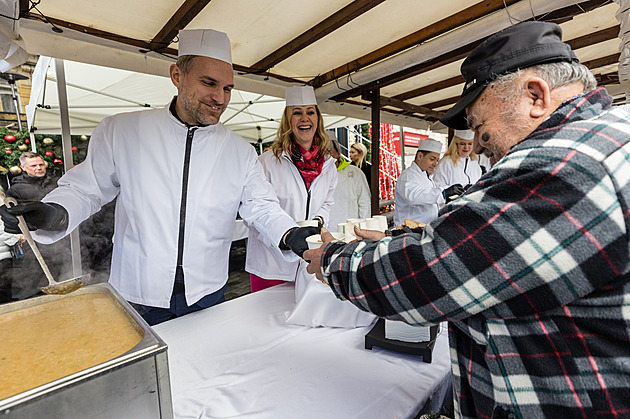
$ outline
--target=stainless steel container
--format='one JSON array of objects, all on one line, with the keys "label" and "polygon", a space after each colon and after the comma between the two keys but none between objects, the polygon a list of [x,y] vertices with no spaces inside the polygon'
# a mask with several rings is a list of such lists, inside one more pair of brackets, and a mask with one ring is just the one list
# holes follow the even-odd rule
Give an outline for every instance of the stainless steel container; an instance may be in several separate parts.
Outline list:
[{"label": "stainless steel container", "polygon": [[[109,284],[97,284],[84,287],[76,291],[72,295],[91,293],[107,294],[129,317],[136,330],[143,336],[142,340],[130,350],[111,360],[7,398],[0,401],[0,418],[22,419],[45,418],[117,418],[161,418],[168,419],[173,417],[167,354],[167,346],[148,325]],[[64,296],[47,295],[0,306],[0,316],[4,313],[44,303]]]}]

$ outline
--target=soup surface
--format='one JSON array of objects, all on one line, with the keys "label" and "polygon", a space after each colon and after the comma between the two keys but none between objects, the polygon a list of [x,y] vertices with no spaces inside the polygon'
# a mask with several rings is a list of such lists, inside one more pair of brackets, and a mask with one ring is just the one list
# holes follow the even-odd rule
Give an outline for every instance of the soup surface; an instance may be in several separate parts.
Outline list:
[{"label": "soup surface", "polygon": [[134,347],[142,338],[142,332],[138,332],[121,307],[110,296],[94,293],[72,295],[61,299],[5,313],[0,314],[0,400],[115,358]]}]

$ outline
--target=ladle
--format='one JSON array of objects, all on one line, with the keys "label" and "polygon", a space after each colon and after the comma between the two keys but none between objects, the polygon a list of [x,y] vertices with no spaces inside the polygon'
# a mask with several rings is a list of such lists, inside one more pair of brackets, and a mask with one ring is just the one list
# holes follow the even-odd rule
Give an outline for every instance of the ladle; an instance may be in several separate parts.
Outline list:
[{"label": "ladle", "polygon": [[[89,277],[89,274],[59,282],[55,281],[35,242],[32,237],[27,224],[21,214],[15,217],[17,217],[19,224],[18,224],[21,231],[36,257],[47,278],[49,285],[41,288],[41,290],[47,294],[53,294],[57,295],[70,293],[80,288],[86,284]],[[4,194],[0,192],[0,196],[2,197],[5,204],[9,208],[16,205],[17,202],[14,198],[5,196]]]}]

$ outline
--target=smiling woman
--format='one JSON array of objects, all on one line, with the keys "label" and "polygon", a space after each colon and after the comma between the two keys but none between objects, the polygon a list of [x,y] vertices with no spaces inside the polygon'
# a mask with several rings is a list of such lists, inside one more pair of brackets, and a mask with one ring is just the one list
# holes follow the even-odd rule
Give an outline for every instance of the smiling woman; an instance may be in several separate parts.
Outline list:
[{"label": "smiling woman", "polygon": [[[273,187],[279,199],[281,207],[296,221],[317,219],[320,225],[327,223],[337,181],[337,175],[334,159],[330,158],[330,139],[324,129],[322,116],[317,104],[313,88],[309,86],[287,88],[286,104],[276,138],[271,149],[261,155],[260,159],[267,179]],[[250,273],[252,292],[286,281],[296,281],[298,277],[311,277],[306,271],[304,263],[288,262],[262,242],[260,235],[254,228],[250,228],[249,233],[246,267],[246,271]]]}]

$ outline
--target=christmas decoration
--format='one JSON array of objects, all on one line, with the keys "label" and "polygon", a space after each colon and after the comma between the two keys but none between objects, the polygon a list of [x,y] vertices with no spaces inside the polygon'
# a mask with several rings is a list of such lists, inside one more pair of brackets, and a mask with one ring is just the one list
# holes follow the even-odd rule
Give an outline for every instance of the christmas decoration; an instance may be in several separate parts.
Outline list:
[{"label": "christmas decoration", "polygon": [[4,136],[5,141],[9,143],[15,143],[17,140],[16,136],[11,134],[9,134]]},{"label": "christmas decoration", "polygon": [[22,171],[20,167],[18,166],[12,166],[9,170],[9,172],[13,175],[19,175]]},{"label": "christmas decoration", "polygon": [[[62,176],[64,170],[63,161],[64,163],[62,139],[60,135],[52,135],[32,134],[25,128],[16,133],[4,127],[0,127],[0,167],[0,175],[4,175],[15,176],[11,168],[20,166],[19,158],[23,152],[31,150],[35,148],[39,154],[43,157],[47,167],[47,170]],[[72,154],[72,161],[73,165],[81,163],[85,159],[89,142],[89,136],[83,136],[75,135],[71,136]],[[14,142],[1,142],[8,134],[17,138]]]}]

